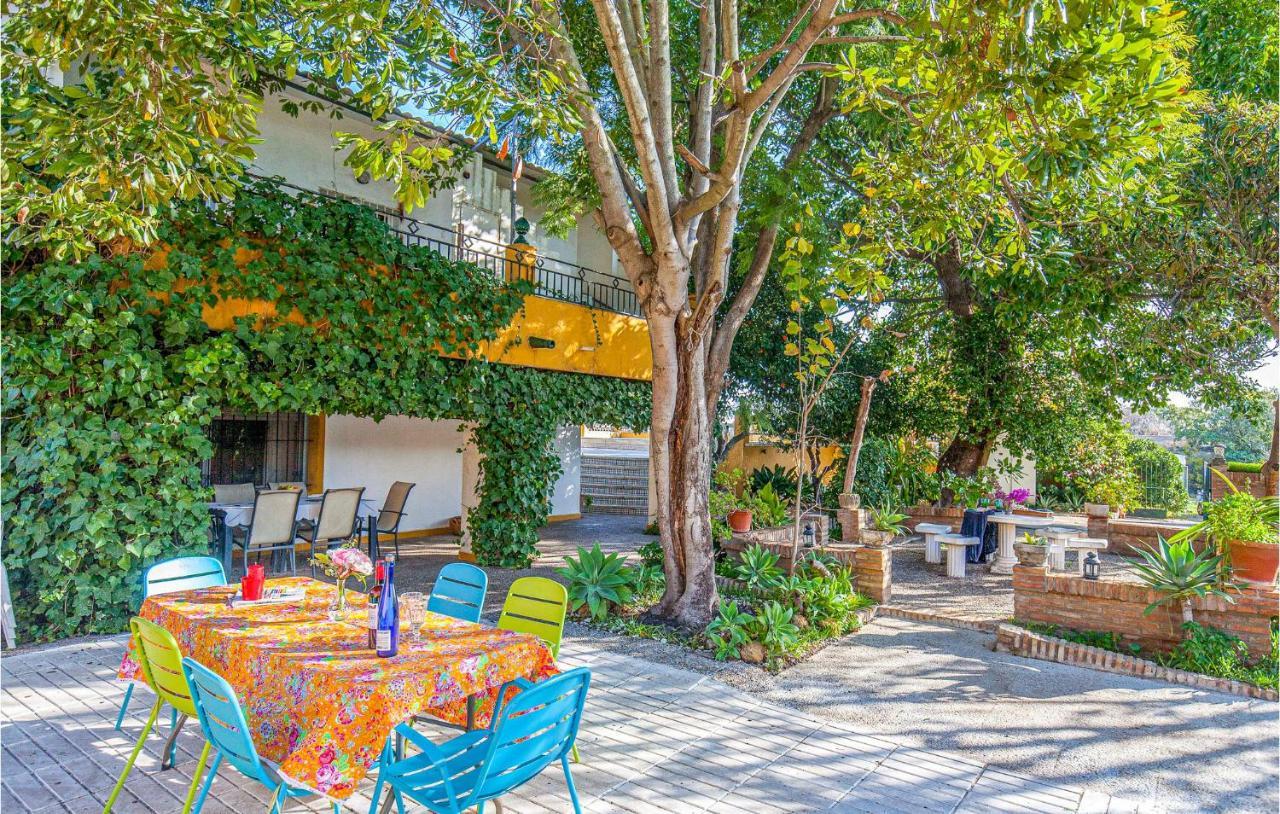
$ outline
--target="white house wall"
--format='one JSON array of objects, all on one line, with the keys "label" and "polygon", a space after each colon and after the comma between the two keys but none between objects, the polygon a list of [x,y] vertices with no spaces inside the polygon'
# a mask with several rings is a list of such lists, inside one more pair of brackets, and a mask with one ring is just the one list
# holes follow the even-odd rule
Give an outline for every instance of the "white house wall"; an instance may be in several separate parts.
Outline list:
[{"label": "white house wall", "polygon": [[[334,192],[392,212],[399,211],[392,183],[373,181],[365,185],[357,182],[351,170],[342,163],[346,152],[334,151],[337,133],[350,132],[373,138],[379,134],[367,118],[343,109],[340,118],[301,109],[294,117],[280,109],[280,97],[267,99],[257,121],[263,143],[255,145],[256,157],[250,169],[258,175],[283,177],[288,183],[309,190]],[[409,214],[411,218],[504,245],[510,240],[510,171],[485,163],[481,154],[475,152],[452,189],[439,190],[425,205]],[[533,222],[530,238],[541,256],[561,260],[607,274],[614,272],[614,255],[606,239],[587,218],[564,238],[551,237],[538,228],[544,209],[534,205],[530,178],[521,179],[517,196],[517,214]],[[288,97],[297,103],[307,97],[290,90]]]},{"label": "white house wall", "polygon": [[[327,488],[365,486],[365,496],[381,506],[393,482],[401,480],[417,484],[409,496],[402,531],[445,528],[451,517],[462,515],[464,469],[462,449],[467,436],[459,430],[460,422],[448,420],[434,421],[393,415],[380,421],[349,416],[330,416],[326,418],[324,453],[324,483]],[[563,471],[552,492],[549,510],[550,515],[576,515],[579,511],[580,477],[580,446],[577,426],[560,428],[554,443],[554,452],[560,459]]]}]

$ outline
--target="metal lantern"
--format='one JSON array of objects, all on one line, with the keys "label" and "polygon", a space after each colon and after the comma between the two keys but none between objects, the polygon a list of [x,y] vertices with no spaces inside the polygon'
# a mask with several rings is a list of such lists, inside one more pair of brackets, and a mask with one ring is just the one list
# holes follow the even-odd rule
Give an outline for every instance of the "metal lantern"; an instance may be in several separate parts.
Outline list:
[{"label": "metal lantern", "polygon": [[1090,580],[1098,580],[1100,571],[1100,560],[1096,552],[1089,551],[1083,563],[1083,578]]},{"label": "metal lantern", "polygon": [[814,548],[816,545],[816,535],[812,523],[806,523],[802,534],[803,540],[803,544],[805,548]]}]

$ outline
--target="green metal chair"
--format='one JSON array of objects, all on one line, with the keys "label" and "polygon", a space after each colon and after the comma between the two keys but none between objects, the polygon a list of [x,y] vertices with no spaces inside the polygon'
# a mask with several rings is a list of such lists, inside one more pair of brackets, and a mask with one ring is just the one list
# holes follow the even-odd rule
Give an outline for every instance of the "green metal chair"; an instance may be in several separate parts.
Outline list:
[{"label": "green metal chair", "polygon": [[[142,579],[143,598],[166,593],[226,585],[227,581],[222,564],[217,558],[206,556],[190,556],[174,558],[153,564],[144,571]],[[120,731],[134,688],[134,682],[128,683],[115,725],[115,730]],[[170,724],[171,728],[176,726],[177,713],[175,708]]]},{"label": "green metal chair", "polygon": [[[567,589],[560,583],[546,577],[523,577],[515,581],[509,589],[496,628],[534,635],[542,639],[551,651],[553,658],[557,658],[562,640],[568,602]],[[573,762],[580,762],[580,756],[575,742],[572,748]]]},{"label": "green metal chair", "polygon": [[[183,671],[181,652],[172,635],[165,629],[141,617],[135,617],[129,622],[136,648],[135,654],[147,682],[158,696],[135,746],[104,808],[104,814],[109,814],[151,731],[163,705],[167,703],[180,713],[183,719],[197,714],[189,685]],[[183,810],[183,814],[191,811],[199,779],[208,759],[210,744],[206,742],[195,771]],[[172,754],[174,743],[180,727],[174,727],[169,740],[161,752],[162,756]]]}]

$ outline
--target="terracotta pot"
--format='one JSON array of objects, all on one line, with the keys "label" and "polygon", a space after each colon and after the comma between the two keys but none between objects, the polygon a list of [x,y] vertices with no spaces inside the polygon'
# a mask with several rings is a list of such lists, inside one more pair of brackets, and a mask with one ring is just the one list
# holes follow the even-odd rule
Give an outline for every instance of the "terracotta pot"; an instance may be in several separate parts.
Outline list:
[{"label": "terracotta pot", "polygon": [[1047,555],[1048,551],[1046,546],[1015,542],[1014,548],[1019,564],[1024,566],[1035,567],[1043,567],[1047,559]]},{"label": "terracotta pot", "polygon": [[1233,577],[1243,581],[1270,585],[1275,582],[1280,564],[1280,545],[1233,540],[1228,544]]},{"label": "terracotta pot", "polygon": [[727,519],[732,531],[738,533],[743,533],[751,531],[752,525],[752,512],[748,510],[736,510],[729,513]]}]

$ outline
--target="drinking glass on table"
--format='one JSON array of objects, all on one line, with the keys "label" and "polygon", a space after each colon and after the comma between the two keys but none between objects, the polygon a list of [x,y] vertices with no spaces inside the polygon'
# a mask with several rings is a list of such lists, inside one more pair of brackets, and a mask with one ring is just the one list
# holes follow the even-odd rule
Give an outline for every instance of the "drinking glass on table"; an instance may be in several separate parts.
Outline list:
[{"label": "drinking glass on table", "polygon": [[419,637],[421,627],[425,621],[428,598],[423,592],[408,592],[399,596],[400,608],[408,625],[408,639],[413,640]]}]

